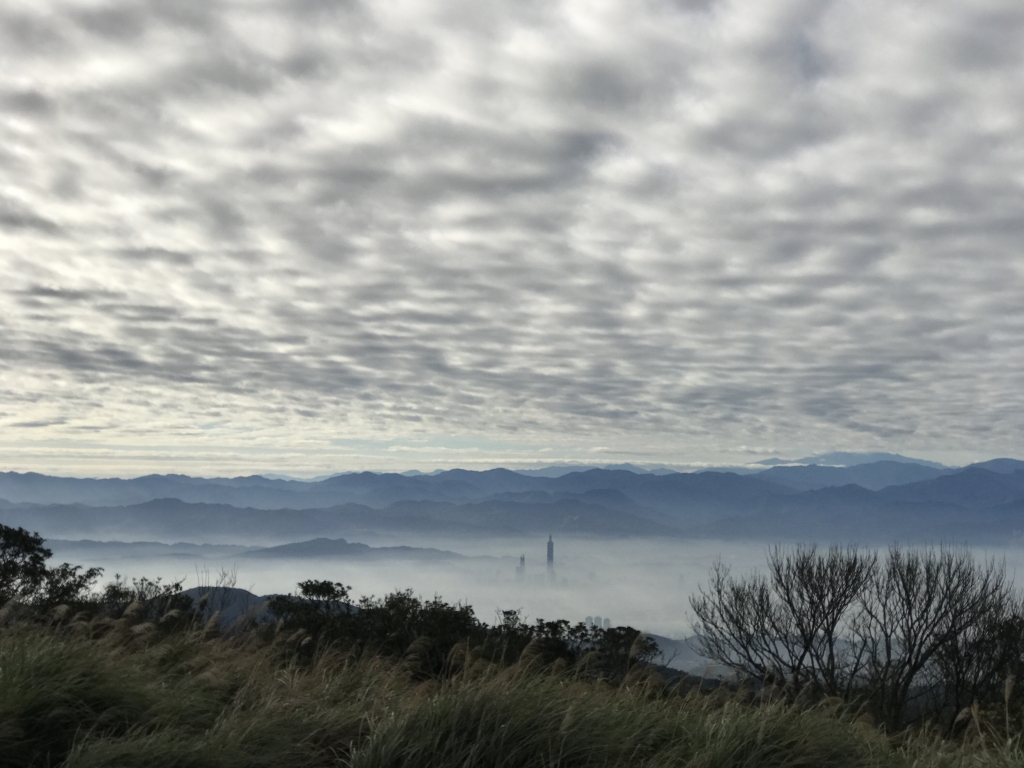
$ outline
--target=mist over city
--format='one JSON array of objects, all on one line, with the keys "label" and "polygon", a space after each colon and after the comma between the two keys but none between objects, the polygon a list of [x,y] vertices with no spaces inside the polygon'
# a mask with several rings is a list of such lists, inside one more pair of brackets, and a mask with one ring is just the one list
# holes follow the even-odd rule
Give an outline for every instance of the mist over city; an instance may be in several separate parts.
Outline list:
[{"label": "mist over city", "polygon": [[386,473],[343,473],[317,480],[250,477],[204,479],[184,476],[149,476],[133,479],[81,479],[19,473],[0,473],[0,523],[30,528],[45,537],[57,558],[129,577],[158,577],[193,588],[225,579],[257,596],[288,593],[301,581],[316,578],[345,583],[358,595],[380,595],[401,589],[469,604],[487,621],[503,610],[518,610],[533,618],[582,620],[599,616],[678,640],[693,634],[689,599],[719,560],[740,573],[764,571],[767,554],[777,545],[816,544],[884,549],[895,543],[913,547],[973,546],[980,558],[1004,560],[1013,578],[1024,559],[1024,462],[1004,458],[956,468],[894,454],[835,453],[792,460],[774,458],[755,466],[710,468],[682,473],[663,468],[554,466],[547,469]]}]

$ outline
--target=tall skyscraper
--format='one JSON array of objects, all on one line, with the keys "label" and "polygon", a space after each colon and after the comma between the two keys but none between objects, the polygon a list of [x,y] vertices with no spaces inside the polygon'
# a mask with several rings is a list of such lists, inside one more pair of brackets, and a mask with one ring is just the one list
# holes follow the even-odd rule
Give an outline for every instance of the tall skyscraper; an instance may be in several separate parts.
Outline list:
[{"label": "tall skyscraper", "polygon": [[547,569],[549,582],[555,582],[554,561],[554,549],[553,538],[549,534],[549,541],[547,544]]}]

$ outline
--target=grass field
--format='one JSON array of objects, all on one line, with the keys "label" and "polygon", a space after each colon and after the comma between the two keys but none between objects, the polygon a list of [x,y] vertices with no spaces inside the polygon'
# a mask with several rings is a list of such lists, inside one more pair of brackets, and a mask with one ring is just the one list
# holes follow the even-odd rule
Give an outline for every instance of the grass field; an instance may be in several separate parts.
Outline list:
[{"label": "grass field", "polygon": [[153,623],[94,619],[49,627],[25,624],[0,628],[0,764],[6,766],[151,767],[332,766],[492,766],[504,768],[546,766],[1015,766],[1024,764],[1018,738],[978,719],[964,740],[954,743],[921,732],[888,737],[864,719],[828,701],[811,706],[756,701],[750,692],[673,692],[646,668],[636,668],[618,685],[588,678],[569,667],[545,667],[526,653],[516,665],[498,668],[460,647],[452,652],[451,674],[440,680],[418,674],[415,647],[402,658],[354,658],[332,651],[298,657],[291,650],[302,638],[251,632],[225,638],[206,628],[170,632]]}]

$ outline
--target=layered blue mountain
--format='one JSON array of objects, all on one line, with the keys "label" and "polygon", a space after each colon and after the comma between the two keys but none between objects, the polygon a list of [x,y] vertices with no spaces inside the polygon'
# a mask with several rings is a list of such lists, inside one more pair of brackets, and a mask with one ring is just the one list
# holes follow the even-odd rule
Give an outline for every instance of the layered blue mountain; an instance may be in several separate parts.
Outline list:
[{"label": "layered blue mountain", "polygon": [[47,538],[76,539],[152,539],[170,541],[191,538],[212,543],[268,543],[326,536],[374,537],[387,535],[451,537],[511,537],[545,535],[550,533],[602,536],[678,536],[681,531],[624,509],[622,503],[612,508],[571,496],[561,495],[526,501],[496,499],[464,504],[424,500],[399,501],[380,509],[351,503],[327,508],[268,510],[162,499],[121,507],[92,507],[84,505],[44,505],[0,502],[0,523],[32,529]]},{"label": "layered blue mountain", "polygon": [[857,541],[864,543],[906,542],[1011,544],[1024,542],[1024,470],[997,473],[975,465],[956,472],[929,480],[870,491],[854,484],[806,491],[784,498],[766,498],[756,509],[720,519],[702,527],[698,533],[706,536],[760,540],[773,539],[832,541]]},{"label": "layered blue mountain", "polygon": [[422,548],[406,546],[380,547],[372,547],[365,544],[321,537],[312,540],[256,549],[243,553],[239,557],[249,559],[299,559],[318,558],[368,560],[421,560],[426,561],[467,559],[462,555],[449,551],[432,548]]},{"label": "layered blue mountain", "polygon": [[855,540],[863,542],[937,540],[1006,543],[1024,532],[1024,462],[1003,458],[957,470],[889,459],[849,466],[776,466],[754,475],[719,472],[653,474],[621,469],[593,469],[554,476],[530,475],[503,469],[480,472],[453,470],[430,475],[358,473],[334,476],[315,482],[255,477],[204,479],[175,475],[103,480],[56,478],[35,474],[0,473],[0,522],[23,526],[55,538],[151,538],[164,541],[197,540],[228,543],[278,543],[319,538],[360,538],[376,534],[455,536],[527,536],[550,533],[590,536],[695,536],[752,539]]},{"label": "layered blue mountain", "polygon": [[93,506],[128,506],[159,499],[172,499],[193,503],[221,504],[267,510],[324,508],[350,502],[380,508],[401,501],[442,501],[456,504],[488,500],[497,494],[534,491],[577,494],[590,491],[619,490],[635,502],[671,517],[682,511],[713,510],[773,493],[789,494],[793,490],[752,477],[725,473],[642,475],[624,470],[593,470],[568,474],[555,478],[525,476],[509,470],[495,469],[482,472],[454,470],[430,476],[407,477],[399,474],[362,473],[342,475],[311,483],[257,477],[202,479],[176,475],[143,477],[129,480],[54,478],[36,474],[0,473],[0,498],[13,503],[56,504],[83,504]]},{"label": "layered blue mountain", "polygon": [[932,480],[887,488],[879,494],[889,500],[921,503],[954,505],[970,509],[980,509],[1009,503],[1024,496],[1024,470],[1009,472],[996,472],[980,466],[969,466],[961,471]]},{"label": "layered blue mountain", "polygon": [[788,465],[819,465],[843,467],[849,467],[866,464],[886,461],[900,463],[916,464],[937,469],[945,469],[944,465],[934,462],[890,453],[878,452],[859,453],[845,452],[832,452],[793,460],[774,458],[758,462],[765,466]]},{"label": "layered blue mountain", "polygon": [[886,460],[846,467],[817,465],[793,466],[777,466],[758,474],[760,478],[802,491],[853,484],[871,490],[879,490],[886,487],[933,479],[955,471],[947,468],[937,468],[915,463]]}]

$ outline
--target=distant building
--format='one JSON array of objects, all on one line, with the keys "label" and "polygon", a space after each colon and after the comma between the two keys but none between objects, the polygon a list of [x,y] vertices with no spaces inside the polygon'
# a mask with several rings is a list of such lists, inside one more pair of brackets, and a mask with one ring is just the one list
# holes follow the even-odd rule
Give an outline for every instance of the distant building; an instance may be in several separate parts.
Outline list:
[{"label": "distant building", "polygon": [[553,583],[555,582],[554,561],[554,547],[552,535],[549,535],[549,541],[547,544],[547,566],[548,580]]},{"label": "distant building", "polygon": [[525,558],[525,554],[521,555],[519,564],[516,568],[516,580],[519,582],[524,582],[526,574]]},{"label": "distant building", "polygon": [[603,624],[603,628],[607,630],[611,628],[611,622],[610,618],[605,618]]},{"label": "distant building", "polygon": [[593,617],[588,615],[585,619],[585,626],[589,627],[593,625]]},{"label": "distant building", "polygon": [[594,615],[594,626],[600,628],[602,625],[602,617],[598,615]]}]

